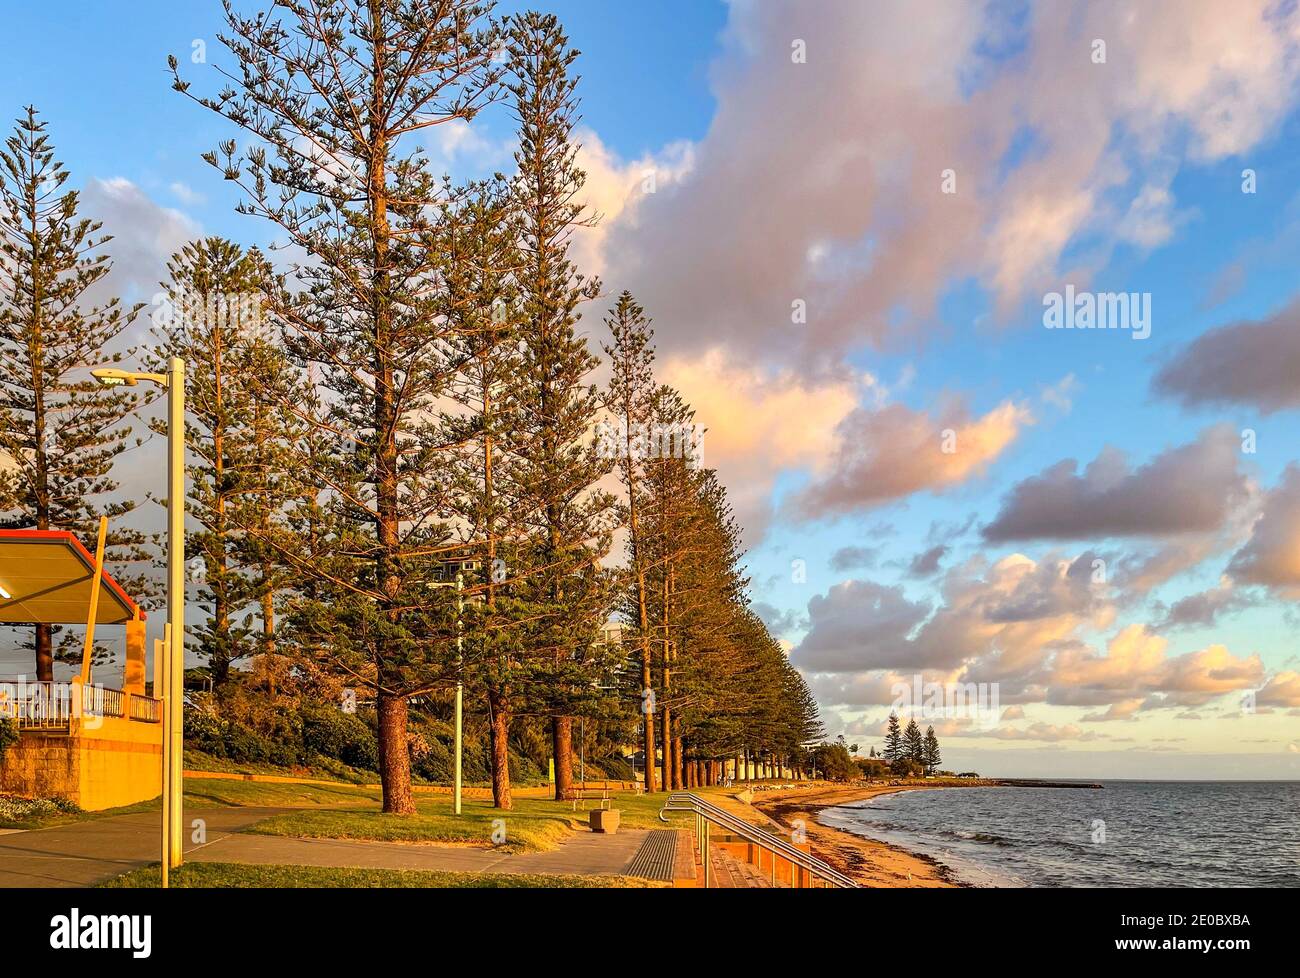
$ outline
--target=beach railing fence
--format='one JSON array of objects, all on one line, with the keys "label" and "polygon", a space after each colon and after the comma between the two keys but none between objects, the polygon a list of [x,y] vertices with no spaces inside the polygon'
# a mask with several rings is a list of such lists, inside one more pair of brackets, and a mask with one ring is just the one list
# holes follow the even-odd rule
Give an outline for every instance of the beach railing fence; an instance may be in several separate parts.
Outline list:
[{"label": "beach railing fence", "polygon": [[776,882],[778,857],[790,864],[792,885],[797,886],[802,882],[809,888],[815,888],[820,880],[823,886],[841,888],[859,888],[855,881],[816,857],[797,848],[779,836],[753,825],[689,792],[675,792],[669,796],[659,814],[661,820],[667,822],[666,812],[688,812],[695,815],[695,831],[703,874],[703,884],[707,889],[711,884],[710,826],[715,826],[767,851],[771,856],[772,882]]}]

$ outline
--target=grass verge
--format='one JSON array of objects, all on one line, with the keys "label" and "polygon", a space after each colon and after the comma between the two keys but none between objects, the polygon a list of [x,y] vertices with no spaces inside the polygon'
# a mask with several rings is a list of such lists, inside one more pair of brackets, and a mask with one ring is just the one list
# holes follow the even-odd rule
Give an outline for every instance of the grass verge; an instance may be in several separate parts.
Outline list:
[{"label": "grass verge", "polygon": [[[575,812],[572,803],[533,798],[517,798],[511,811],[496,810],[484,799],[464,799],[461,816],[452,816],[450,796],[416,796],[417,815],[409,816],[386,815],[355,801],[347,807],[316,808],[274,816],[247,830],[258,834],[298,837],[475,845],[503,844],[512,851],[540,851],[554,848],[588,820],[588,812],[580,808]],[[657,817],[664,795],[648,797],[622,793],[615,795],[610,806],[619,810],[624,828],[667,828]],[[499,833],[504,832],[504,843],[499,842]]]}]

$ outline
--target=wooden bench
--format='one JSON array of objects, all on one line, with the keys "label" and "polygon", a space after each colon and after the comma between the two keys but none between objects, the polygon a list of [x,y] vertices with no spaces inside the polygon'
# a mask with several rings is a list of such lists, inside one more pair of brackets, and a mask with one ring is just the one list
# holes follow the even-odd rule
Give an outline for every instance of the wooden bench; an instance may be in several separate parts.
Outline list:
[{"label": "wooden bench", "polygon": [[584,811],[587,801],[595,801],[602,808],[609,809],[611,801],[611,790],[607,787],[596,788],[579,787],[572,789],[573,811],[577,810],[580,802]]}]

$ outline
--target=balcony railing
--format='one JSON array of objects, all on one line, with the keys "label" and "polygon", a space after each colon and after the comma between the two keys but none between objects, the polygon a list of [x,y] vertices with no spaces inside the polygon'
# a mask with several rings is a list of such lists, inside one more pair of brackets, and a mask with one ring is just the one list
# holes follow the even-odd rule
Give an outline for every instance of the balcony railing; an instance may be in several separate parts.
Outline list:
[{"label": "balcony railing", "polygon": [[161,722],[162,713],[161,709],[162,705],[162,700],[138,694],[134,694],[129,697],[130,709],[130,719],[134,721],[154,723]]},{"label": "balcony railing", "polygon": [[[20,729],[39,730],[69,730],[76,717],[127,718],[133,721],[156,723],[161,721],[161,701],[154,698],[96,685],[82,685],[78,683],[17,680],[0,680],[0,716],[16,720]],[[76,700],[80,689],[80,702]]]}]

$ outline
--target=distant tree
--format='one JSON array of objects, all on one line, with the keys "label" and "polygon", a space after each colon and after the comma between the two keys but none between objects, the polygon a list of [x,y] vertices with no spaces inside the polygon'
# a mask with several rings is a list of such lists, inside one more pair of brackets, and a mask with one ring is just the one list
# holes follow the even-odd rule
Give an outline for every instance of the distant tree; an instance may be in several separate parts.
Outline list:
[{"label": "distant tree", "polygon": [[924,754],[924,763],[928,771],[933,773],[942,762],[939,744],[934,728],[930,726],[926,731],[923,748]]},{"label": "distant tree", "polygon": [[591,698],[598,665],[585,655],[606,621],[613,596],[607,575],[598,566],[612,538],[614,498],[597,485],[613,468],[612,460],[601,459],[591,436],[602,401],[589,379],[598,362],[577,330],[580,304],[599,294],[599,281],[584,277],[569,257],[574,230],[593,221],[580,197],[586,176],[578,164],[573,131],[579,120],[575,73],[571,69],[578,55],[554,15],[527,12],[511,19],[506,40],[507,90],[519,130],[517,197],[521,224],[520,265],[516,278],[521,306],[521,393],[511,409],[519,437],[530,439],[530,449],[516,468],[515,479],[530,492],[535,527],[531,547],[522,553],[537,624],[528,638],[537,668],[532,680],[534,710],[551,715],[556,798],[571,794],[573,717]]},{"label": "distant tree", "polygon": [[924,773],[924,767],[920,762],[906,756],[902,756],[891,762],[889,766],[892,773],[897,777],[921,777]]},{"label": "distant tree", "polygon": [[862,776],[868,778],[882,778],[887,777],[892,773],[889,765],[880,758],[872,756],[872,757],[856,759],[856,763]]},{"label": "distant tree", "polygon": [[904,755],[902,732],[899,719],[895,712],[891,712],[888,722],[885,744],[882,756],[886,761],[891,763]]},{"label": "distant tree", "polygon": [[[639,648],[641,673],[642,743],[645,757],[652,758],[655,753],[655,716],[647,702],[647,693],[653,694],[651,640],[648,613],[646,553],[643,518],[639,508],[645,494],[645,453],[639,449],[654,410],[653,331],[641,305],[625,290],[605,321],[613,339],[603,348],[612,366],[606,405],[618,423],[611,425],[601,443],[606,453],[615,455],[626,498],[620,514],[628,536],[629,571],[635,600],[634,613],[629,613],[631,632]],[[646,792],[655,792],[654,764],[645,764],[644,785]],[[665,744],[665,759],[671,756],[671,744]]]},{"label": "distant tree", "polygon": [[633,438],[632,452],[645,454],[643,485],[645,492],[639,508],[643,573],[646,577],[650,628],[659,653],[659,688],[655,700],[664,750],[665,788],[670,786],[675,708],[686,703],[685,684],[676,680],[690,670],[701,671],[685,657],[713,645],[713,636],[733,617],[744,586],[739,570],[739,531],[726,500],[725,490],[710,471],[701,470],[679,440],[672,437],[693,419],[693,411],[676,390],[661,384],[654,393],[649,432]]},{"label": "distant tree", "polygon": [[[265,358],[254,356],[263,322],[263,298],[274,273],[258,250],[245,251],[230,241],[211,236],[188,244],[168,262],[169,280],[164,286],[163,301],[154,317],[159,343],[151,353],[152,369],[161,370],[171,355],[186,361],[186,445],[189,456],[187,514],[194,528],[187,535],[191,582],[198,586],[197,604],[208,612],[206,619],[192,627],[200,655],[207,659],[214,686],[220,688],[229,679],[231,666],[256,650],[252,629],[235,618],[244,605],[260,597],[256,578],[250,574],[246,540],[238,511],[248,483],[260,475],[256,457],[255,421],[260,418],[263,424],[284,414],[267,412],[267,401],[257,388],[267,382]],[[154,426],[165,435],[165,421]]]},{"label": "distant tree", "polygon": [[530,522],[510,474],[520,453],[528,447],[515,441],[508,406],[519,401],[516,385],[520,381],[519,302],[512,275],[518,266],[518,232],[513,196],[504,178],[476,183],[457,193],[444,218],[447,260],[447,318],[455,332],[456,354],[462,365],[448,395],[457,405],[443,420],[449,442],[458,446],[447,469],[449,505],[466,536],[466,555],[475,559],[480,570],[463,585],[478,591],[465,614],[465,627],[479,647],[474,676],[485,689],[489,718],[490,755],[494,808],[512,808],[508,739],[524,655],[517,639],[509,567],[519,568],[510,542],[526,534]]},{"label": "distant tree", "polygon": [[903,736],[903,755],[911,760],[924,765],[924,738],[914,718],[909,720]]},{"label": "distant tree", "polygon": [[[72,531],[83,542],[93,546],[100,515],[110,519],[105,560],[120,566],[148,560],[144,536],[121,525],[137,503],[122,498],[99,502],[119,489],[111,474],[117,457],[130,446],[131,429],[127,421],[141,403],[133,387],[101,388],[88,372],[89,368],[122,362],[129,351],[113,348],[141,307],[124,309],[115,297],[96,304],[90,295],[112,268],[109,257],[102,249],[111,236],[100,233],[101,223],[78,216],[79,193],[62,189],[69,176],[59,161],[35,109],[29,106],[0,151],[0,453],[6,460],[0,471],[0,523],[6,527]],[[55,626],[36,625],[33,646],[38,680],[53,680]],[[142,578],[128,582],[136,591],[145,584]]]},{"label": "distant tree", "polygon": [[813,750],[813,761],[819,773],[828,780],[844,782],[855,779],[861,772],[844,743],[838,741],[830,744],[820,744]]}]

